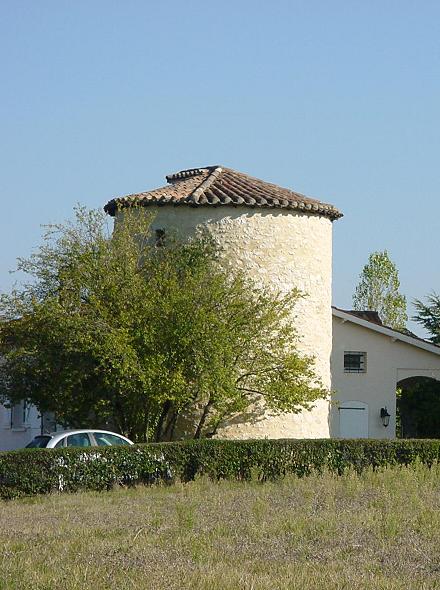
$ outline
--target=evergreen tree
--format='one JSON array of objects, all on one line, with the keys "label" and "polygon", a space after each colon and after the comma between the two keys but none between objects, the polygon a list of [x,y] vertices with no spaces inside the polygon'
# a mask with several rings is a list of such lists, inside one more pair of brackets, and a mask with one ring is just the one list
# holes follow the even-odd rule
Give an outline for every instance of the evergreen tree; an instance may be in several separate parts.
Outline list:
[{"label": "evergreen tree", "polygon": [[440,295],[433,293],[427,296],[427,302],[426,304],[419,300],[415,300],[414,303],[417,313],[413,318],[416,321],[423,325],[424,328],[429,332],[431,341],[436,345],[440,345]]}]

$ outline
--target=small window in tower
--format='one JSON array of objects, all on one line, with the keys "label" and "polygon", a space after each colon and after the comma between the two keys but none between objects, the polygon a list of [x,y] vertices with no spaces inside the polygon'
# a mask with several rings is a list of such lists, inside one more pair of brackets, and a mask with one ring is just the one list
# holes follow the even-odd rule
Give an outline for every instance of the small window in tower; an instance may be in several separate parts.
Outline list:
[{"label": "small window in tower", "polygon": [[164,246],[165,238],[165,230],[163,229],[156,229],[155,232],[155,243],[156,247],[160,247]]},{"label": "small window in tower", "polygon": [[352,351],[344,351],[344,373],[366,373],[366,352]]}]

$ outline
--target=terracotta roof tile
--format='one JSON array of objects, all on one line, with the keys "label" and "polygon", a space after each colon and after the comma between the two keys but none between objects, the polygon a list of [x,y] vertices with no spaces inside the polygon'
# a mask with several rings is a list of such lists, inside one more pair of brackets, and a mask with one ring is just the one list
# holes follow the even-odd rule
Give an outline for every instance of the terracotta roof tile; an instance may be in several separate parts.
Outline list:
[{"label": "terracotta roof tile", "polygon": [[282,208],[290,210],[298,210],[328,217],[333,220],[343,216],[340,212],[330,204],[326,204],[286,188],[254,178],[243,173],[219,166],[183,170],[167,176],[168,185],[154,190],[115,198],[109,201],[104,208],[107,213],[114,215],[118,208],[154,205],[164,205],[217,206],[223,205],[272,208]]}]

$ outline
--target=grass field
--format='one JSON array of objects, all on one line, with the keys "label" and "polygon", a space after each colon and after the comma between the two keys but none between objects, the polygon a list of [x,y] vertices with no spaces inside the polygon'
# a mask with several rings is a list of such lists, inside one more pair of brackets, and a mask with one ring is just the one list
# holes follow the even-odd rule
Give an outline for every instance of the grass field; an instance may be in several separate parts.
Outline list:
[{"label": "grass field", "polygon": [[339,477],[328,475],[297,479],[292,477],[276,483],[212,482],[201,480],[189,484],[166,487],[119,489],[112,492],[49,496],[0,503],[0,589],[62,590],[83,589],[208,589],[212,590],[315,589],[440,589],[440,468],[414,467]]}]

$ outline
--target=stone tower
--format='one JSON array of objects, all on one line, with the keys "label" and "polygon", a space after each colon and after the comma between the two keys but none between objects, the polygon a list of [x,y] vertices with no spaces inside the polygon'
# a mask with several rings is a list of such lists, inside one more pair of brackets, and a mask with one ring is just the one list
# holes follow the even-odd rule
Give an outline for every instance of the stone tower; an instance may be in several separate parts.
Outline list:
[{"label": "stone tower", "polygon": [[[155,210],[154,229],[165,231],[169,228],[177,229],[180,235],[193,235],[200,226],[207,226],[218,242],[223,246],[229,265],[242,268],[256,280],[283,291],[295,288],[308,295],[297,303],[295,321],[301,340],[299,350],[315,357],[317,373],[330,391],[330,359],[332,343],[331,284],[332,270],[332,222],[343,215],[333,206],[221,166],[184,170],[167,176],[167,185],[155,190],[113,199],[104,208],[112,216],[122,215],[125,207],[150,207]],[[238,438],[321,438],[329,436],[329,402],[320,400],[310,412],[269,416],[255,423],[246,423],[239,420],[233,421],[219,431],[219,437]]]}]

